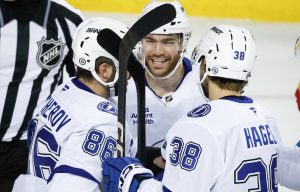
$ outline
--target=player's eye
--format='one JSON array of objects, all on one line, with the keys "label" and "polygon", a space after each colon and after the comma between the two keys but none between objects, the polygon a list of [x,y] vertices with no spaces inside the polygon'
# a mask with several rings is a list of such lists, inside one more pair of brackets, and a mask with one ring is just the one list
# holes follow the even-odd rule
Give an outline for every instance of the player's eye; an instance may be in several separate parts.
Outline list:
[{"label": "player's eye", "polygon": [[164,42],[164,44],[168,45],[172,45],[176,43],[175,42],[171,40]]},{"label": "player's eye", "polygon": [[155,42],[155,41],[151,39],[148,39],[144,40],[145,43],[150,44],[154,44]]}]

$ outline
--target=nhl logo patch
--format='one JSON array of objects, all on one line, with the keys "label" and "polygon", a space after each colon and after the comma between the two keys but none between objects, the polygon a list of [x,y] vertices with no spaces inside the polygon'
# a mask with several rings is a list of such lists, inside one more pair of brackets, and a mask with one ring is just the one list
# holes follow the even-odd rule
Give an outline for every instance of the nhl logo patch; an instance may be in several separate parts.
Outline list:
[{"label": "nhl logo patch", "polygon": [[43,37],[41,41],[37,42],[38,45],[37,62],[42,68],[45,68],[49,70],[52,69],[58,65],[62,59],[65,45],[62,41],[61,38],[57,40],[57,41],[52,38],[49,40]]},{"label": "nhl logo patch", "polygon": [[195,108],[186,115],[189,117],[190,117],[194,118],[206,116],[211,110],[211,106],[208,104],[204,104],[200,106]]},{"label": "nhl logo patch", "polygon": [[115,105],[109,102],[105,101],[106,102],[102,102],[97,105],[97,108],[101,111],[112,114],[113,115],[117,116],[118,112],[118,111]]}]

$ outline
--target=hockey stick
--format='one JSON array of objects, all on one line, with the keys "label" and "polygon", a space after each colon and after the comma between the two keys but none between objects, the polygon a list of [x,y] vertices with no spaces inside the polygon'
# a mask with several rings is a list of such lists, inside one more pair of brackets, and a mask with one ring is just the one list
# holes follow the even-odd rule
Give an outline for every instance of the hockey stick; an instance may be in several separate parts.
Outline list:
[{"label": "hockey stick", "polygon": [[[141,107],[145,106],[145,99],[141,98],[144,96],[138,94],[146,92],[145,91],[145,85],[144,76],[140,74],[144,74],[144,68],[143,68],[141,63],[137,60],[133,54],[131,54],[129,58],[128,65],[128,70],[134,81],[136,85],[137,95],[138,93],[137,97],[138,101],[137,102],[139,107]],[[121,38],[113,31],[109,29],[104,29],[99,32],[99,33],[97,37],[98,44],[102,46],[102,47],[116,58],[120,57],[119,56],[119,47],[121,40]],[[123,131],[119,127],[118,132],[118,146],[122,147],[124,142],[120,142],[122,138],[119,137],[123,136]],[[122,156],[121,151],[123,151],[123,149],[118,149],[118,156]]]},{"label": "hockey stick", "polygon": [[[126,110],[125,112],[126,102],[126,71],[128,63],[129,58],[133,50],[136,45],[142,38],[156,29],[172,21],[176,16],[176,11],[174,7],[170,4],[164,4],[149,12],[139,19],[129,30],[125,35],[120,44],[119,53],[120,68],[119,83],[119,87],[118,108],[120,109],[118,115],[118,122],[121,127],[125,125],[125,118]],[[136,82],[138,101],[138,150],[137,155],[140,160],[145,163],[146,140],[145,129],[145,81],[144,72],[137,75],[142,77],[140,81]],[[124,134],[123,139],[124,141]]]},{"label": "hockey stick", "polygon": [[137,91],[138,114],[138,156],[142,162],[145,162],[145,126],[145,83],[144,70],[139,62],[135,58],[132,53],[132,51],[137,43],[145,36],[156,29],[170,22],[174,19],[176,15],[176,11],[174,7],[170,4],[164,4],[154,9],[146,14],[137,21],[129,30],[125,35],[120,44],[118,57],[114,51],[116,47],[113,48],[111,38],[116,39],[116,37],[112,37],[113,32],[108,32],[108,29],[100,31],[99,36],[105,35],[105,33],[111,33],[111,35],[106,34],[109,38],[98,38],[98,43],[103,46],[106,50],[119,59],[120,63],[119,68],[118,95],[118,134],[119,132],[118,145],[117,149],[118,151],[118,156],[125,156],[124,152],[125,146],[124,147],[125,135],[125,125],[126,103],[126,69],[130,72],[135,82]]}]

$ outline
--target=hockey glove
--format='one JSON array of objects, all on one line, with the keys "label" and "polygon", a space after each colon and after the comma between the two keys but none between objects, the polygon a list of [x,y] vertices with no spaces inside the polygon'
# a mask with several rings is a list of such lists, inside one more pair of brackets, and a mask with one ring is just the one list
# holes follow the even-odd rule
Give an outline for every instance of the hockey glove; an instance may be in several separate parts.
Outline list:
[{"label": "hockey glove", "polygon": [[101,164],[103,169],[102,172],[103,177],[102,186],[103,192],[136,192],[140,184],[143,180],[153,178],[153,173],[148,169],[144,168],[140,161],[135,158],[124,157],[120,158],[110,158]]}]

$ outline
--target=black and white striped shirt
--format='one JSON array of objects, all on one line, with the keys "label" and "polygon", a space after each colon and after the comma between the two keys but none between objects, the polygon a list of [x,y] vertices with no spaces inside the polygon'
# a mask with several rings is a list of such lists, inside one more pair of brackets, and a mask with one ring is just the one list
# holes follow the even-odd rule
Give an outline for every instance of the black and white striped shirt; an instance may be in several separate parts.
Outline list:
[{"label": "black and white striped shirt", "polygon": [[81,13],[62,0],[40,0],[41,2],[30,22],[23,23],[16,19],[10,7],[2,1],[0,1],[0,80],[0,140],[7,142],[22,139],[26,139],[27,124],[30,119],[37,111],[39,107],[53,91],[58,84],[62,82],[63,67],[65,64],[70,75],[75,75],[75,68],[72,62],[71,44],[73,33],[78,25],[82,22],[82,17]]}]

